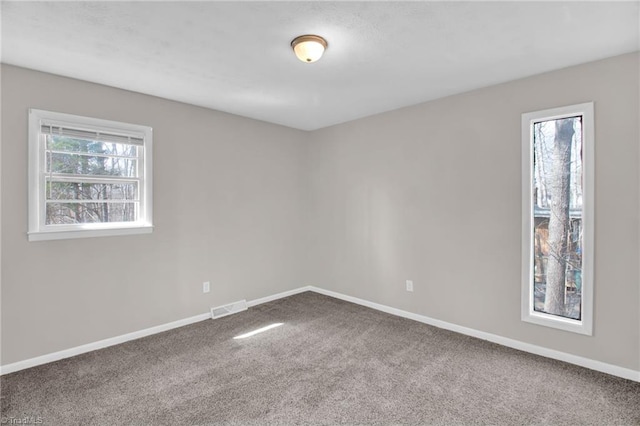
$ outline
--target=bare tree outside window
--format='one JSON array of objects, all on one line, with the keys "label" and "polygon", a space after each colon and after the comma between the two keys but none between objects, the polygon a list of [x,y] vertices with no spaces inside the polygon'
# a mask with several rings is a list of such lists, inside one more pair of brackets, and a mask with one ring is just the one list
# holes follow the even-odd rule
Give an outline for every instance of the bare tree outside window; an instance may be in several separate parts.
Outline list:
[{"label": "bare tree outside window", "polygon": [[533,160],[534,255],[534,311],[580,320],[582,312],[582,197],[582,116],[576,116],[538,122],[533,125]]},{"label": "bare tree outside window", "polygon": [[137,173],[138,146],[134,145],[73,138],[54,135],[46,135],[46,225],[85,223],[131,222],[137,220],[136,209],[139,202]]}]

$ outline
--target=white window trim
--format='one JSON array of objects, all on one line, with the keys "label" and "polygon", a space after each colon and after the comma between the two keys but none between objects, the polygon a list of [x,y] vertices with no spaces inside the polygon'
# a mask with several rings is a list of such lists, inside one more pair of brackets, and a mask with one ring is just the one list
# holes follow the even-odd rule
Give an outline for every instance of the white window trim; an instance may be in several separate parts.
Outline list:
[{"label": "white window trim", "polygon": [[[522,321],[586,335],[593,335],[593,302],[594,230],[594,186],[594,109],[593,102],[580,104],[522,114],[522,278],[521,317]],[[533,275],[533,207],[533,124],[537,122],[557,119],[582,115],[583,159],[583,205],[582,298],[581,321],[534,311]]]},{"label": "white window trim", "polygon": [[[29,156],[28,189],[29,193],[28,220],[28,241],[36,241],[111,236],[151,233],[153,229],[152,220],[152,127],[118,122],[36,109],[29,109]],[[52,123],[70,126],[79,126],[107,133],[128,134],[144,137],[142,167],[143,183],[141,187],[139,220],[133,223],[108,223],[61,225],[46,225],[44,221],[44,159],[42,153],[40,130],[43,123]]]}]

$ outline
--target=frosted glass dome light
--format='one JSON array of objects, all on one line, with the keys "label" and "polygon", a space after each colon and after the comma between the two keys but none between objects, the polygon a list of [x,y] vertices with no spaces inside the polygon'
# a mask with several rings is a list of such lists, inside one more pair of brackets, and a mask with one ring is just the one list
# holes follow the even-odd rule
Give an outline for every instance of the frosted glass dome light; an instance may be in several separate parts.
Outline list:
[{"label": "frosted glass dome light", "polygon": [[308,63],[314,62],[321,58],[327,46],[327,43],[325,39],[316,35],[303,35],[295,38],[291,43],[291,45],[297,57],[302,61]]}]

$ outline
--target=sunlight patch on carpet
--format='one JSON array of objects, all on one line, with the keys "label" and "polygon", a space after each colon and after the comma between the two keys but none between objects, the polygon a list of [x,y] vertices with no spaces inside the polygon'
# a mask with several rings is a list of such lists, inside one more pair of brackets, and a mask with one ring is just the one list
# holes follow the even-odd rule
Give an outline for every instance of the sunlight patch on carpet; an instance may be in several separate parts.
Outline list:
[{"label": "sunlight patch on carpet", "polygon": [[283,325],[283,323],[274,323],[269,325],[252,331],[247,333],[236,336],[232,339],[242,339],[254,336],[255,335]]}]

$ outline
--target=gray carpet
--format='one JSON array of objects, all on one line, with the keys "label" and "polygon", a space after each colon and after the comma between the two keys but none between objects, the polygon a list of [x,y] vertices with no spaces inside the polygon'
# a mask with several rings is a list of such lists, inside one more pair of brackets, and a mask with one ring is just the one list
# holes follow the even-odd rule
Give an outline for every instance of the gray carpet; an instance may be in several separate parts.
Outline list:
[{"label": "gray carpet", "polygon": [[[117,425],[294,424],[375,424],[518,425],[541,424],[566,425],[640,425],[640,384],[500,346],[313,293],[308,292],[251,308],[245,312],[215,320],[211,320],[1,377],[1,419],[39,417],[44,425]],[[284,325],[243,340],[236,340],[232,337],[280,321]]]}]

